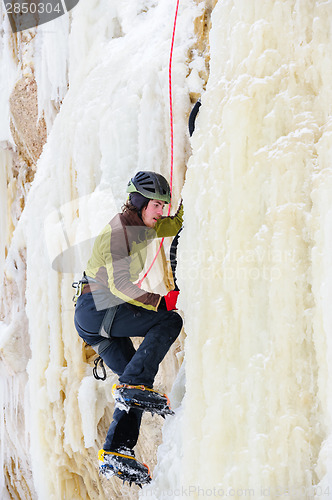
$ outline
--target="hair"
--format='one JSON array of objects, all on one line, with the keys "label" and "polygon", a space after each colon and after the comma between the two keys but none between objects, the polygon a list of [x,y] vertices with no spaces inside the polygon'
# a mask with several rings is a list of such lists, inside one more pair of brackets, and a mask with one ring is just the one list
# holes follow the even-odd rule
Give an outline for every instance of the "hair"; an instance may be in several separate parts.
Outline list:
[{"label": "hair", "polygon": [[139,212],[138,208],[133,205],[128,199],[123,205],[122,208],[122,213],[127,212],[125,211],[130,212],[139,213]]}]

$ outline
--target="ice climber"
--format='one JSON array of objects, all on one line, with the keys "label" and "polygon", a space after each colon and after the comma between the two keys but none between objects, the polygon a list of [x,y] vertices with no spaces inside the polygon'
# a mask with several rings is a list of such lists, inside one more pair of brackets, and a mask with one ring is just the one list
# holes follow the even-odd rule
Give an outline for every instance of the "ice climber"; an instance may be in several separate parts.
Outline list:
[{"label": "ice climber", "polygon": [[[183,208],[181,204],[175,216],[163,216],[163,207],[170,202],[170,186],[162,175],[148,171],[140,171],[129,181],[127,189],[129,197],[121,212],[111,220],[96,239],[91,256],[81,282],[81,291],[76,304],[74,322],[80,337],[95,349],[109,368],[119,376],[119,385],[113,386],[113,394],[117,403],[103,448],[99,451],[100,471],[108,477],[114,475],[139,485],[151,481],[149,469],[135,458],[133,448],[137,443],[143,410],[163,415],[172,413],[167,396],[152,389],[160,363],[181,331],[182,319],[175,310],[178,290],[173,290],[163,297],[156,293],[145,291],[135,284],[146,260],[147,245],[154,237],[175,236],[182,226]],[[136,351],[130,337],[143,337],[143,341]]]}]

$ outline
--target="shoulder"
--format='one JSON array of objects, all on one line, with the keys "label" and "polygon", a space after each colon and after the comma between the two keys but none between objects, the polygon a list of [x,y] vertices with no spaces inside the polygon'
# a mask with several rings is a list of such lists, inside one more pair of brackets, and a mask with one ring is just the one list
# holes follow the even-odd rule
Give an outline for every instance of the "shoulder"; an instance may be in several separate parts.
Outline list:
[{"label": "shoulder", "polygon": [[142,226],[146,227],[143,222],[141,218],[139,217],[138,213],[133,211],[127,210],[126,209],[123,213],[117,214],[111,222],[117,218],[118,216],[118,223],[119,223],[123,226]]}]

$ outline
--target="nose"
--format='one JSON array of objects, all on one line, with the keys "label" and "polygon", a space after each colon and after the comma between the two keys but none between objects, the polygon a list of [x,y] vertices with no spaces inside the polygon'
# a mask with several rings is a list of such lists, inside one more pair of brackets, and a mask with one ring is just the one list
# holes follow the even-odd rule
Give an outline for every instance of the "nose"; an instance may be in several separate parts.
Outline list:
[{"label": "nose", "polygon": [[159,206],[157,210],[158,215],[162,216],[163,214],[163,207]]}]

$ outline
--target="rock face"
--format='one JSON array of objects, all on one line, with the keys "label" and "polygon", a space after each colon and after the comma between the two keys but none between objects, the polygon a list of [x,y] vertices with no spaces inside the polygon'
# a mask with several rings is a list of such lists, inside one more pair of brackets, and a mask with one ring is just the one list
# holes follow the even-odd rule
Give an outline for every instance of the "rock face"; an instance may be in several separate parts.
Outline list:
[{"label": "rock face", "polygon": [[[22,77],[14,84],[13,88],[8,88],[8,100],[10,137],[5,135],[1,137],[0,159],[1,167],[1,207],[2,213],[1,236],[1,249],[2,257],[0,269],[2,282],[1,287],[0,316],[1,320],[0,334],[1,414],[1,442],[0,465],[3,470],[3,478],[0,482],[1,495],[5,498],[35,499],[36,497],[31,470],[31,459],[27,439],[27,409],[24,399],[28,378],[26,370],[31,353],[29,342],[28,322],[25,310],[26,270],[26,249],[24,245],[18,244],[13,235],[24,209],[26,200],[36,171],[36,166],[47,138],[47,132],[44,119],[38,117],[37,87],[30,65],[26,65],[25,50],[32,38],[27,34],[8,37],[8,54],[21,68]],[[4,56],[1,61],[5,72]]]},{"label": "rock face", "polygon": [[[42,152],[43,147],[46,141],[47,135],[45,120],[38,117],[38,108],[37,85],[33,76],[26,76],[17,82],[10,97],[10,114],[11,118],[10,127],[15,144],[21,158],[33,170],[35,170],[37,162]],[[34,176],[30,173],[26,182],[31,182]]]}]

